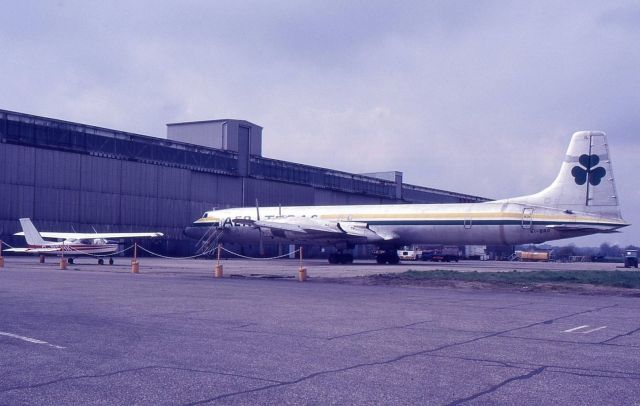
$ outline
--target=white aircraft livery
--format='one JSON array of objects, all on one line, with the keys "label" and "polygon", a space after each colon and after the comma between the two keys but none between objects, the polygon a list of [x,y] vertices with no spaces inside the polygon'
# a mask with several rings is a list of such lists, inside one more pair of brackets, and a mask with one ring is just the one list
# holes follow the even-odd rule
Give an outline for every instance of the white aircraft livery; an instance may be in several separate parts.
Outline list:
[{"label": "white aircraft livery", "polygon": [[331,263],[347,263],[353,261],[353,255],[342,252],[358,244],[375,244],[380,248],[377,263],[398,263],[397,247],[413,244],[493,245],[512,245],[542,242],[599,233],[611,233],[629,225],[621,217],[606,137],[602,132],[583,131],[574,133],[558,175],[550,186],[536,194],[481,203],[360,205],[233,208],[208,211],[185,230],[187,235],[225,242],[269,242],[334,245],[339,251],[329,257]]}]

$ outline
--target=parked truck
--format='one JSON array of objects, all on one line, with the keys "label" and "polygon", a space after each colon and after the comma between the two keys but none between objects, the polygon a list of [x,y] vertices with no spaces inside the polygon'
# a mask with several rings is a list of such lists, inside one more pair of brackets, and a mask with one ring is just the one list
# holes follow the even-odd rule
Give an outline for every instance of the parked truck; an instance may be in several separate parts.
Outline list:
[{"label": "parked truck", "polygon": [[460,251],[459,247],[455,246],[441,246],[443,247],[431,248],[422,250],[421,259],[423,261],[445,262],[449,262],[453,261],[458,262],[460,258]]},{"label": "parked truck", "polygon": [[487,259],[486,249],[486,245],[466,245],[464,255],[466,259],[475,260],[483,260],[483,261]]}]

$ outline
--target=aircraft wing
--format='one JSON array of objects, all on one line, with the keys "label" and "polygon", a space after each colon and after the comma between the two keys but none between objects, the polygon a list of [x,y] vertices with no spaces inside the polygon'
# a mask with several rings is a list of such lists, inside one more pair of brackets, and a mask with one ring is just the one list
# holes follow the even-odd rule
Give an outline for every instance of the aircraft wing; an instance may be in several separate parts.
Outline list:
[{"label": "aircraft wing", "polygon": [[[44,238],[67,239],[116,239],[139,238],[149,238],[162,237],[163,233],[158,232],[138,233],[79,233],[57,232],[38,232]],[[18,232],[14,234],[19,236],[24,235],[24,232]]]},{"label": "aircraft wing", "polygon": [[251,226],[270,231],[274,236],[290,238],[321,239],[327,238],[341,240],[362,240],[370,242],[389,240],[393,238],[386,238],[378,234],[369,228],[367,224],[362,222],[342,221],[329,221],[316,218],[302,217],[286,217],[268,220],[260,220],[238,219],[232,220],[236,223]]}]

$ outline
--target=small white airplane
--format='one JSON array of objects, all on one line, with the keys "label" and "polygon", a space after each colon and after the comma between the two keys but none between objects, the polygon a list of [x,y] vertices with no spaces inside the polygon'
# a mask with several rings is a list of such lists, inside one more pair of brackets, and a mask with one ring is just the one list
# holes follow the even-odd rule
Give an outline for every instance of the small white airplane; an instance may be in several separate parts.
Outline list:
[{"label": "small white airplane", "polygon": [[525,196],[480,203],[316,206],[248,208],[235,208],[208,211],[185,230],[185,234],[197,238],[204,236],[221,242],[256,243],[269,242],[335,245],[339,251],[328,258],[330,263],[349,263],[353,261],[353,255],[342,251],[353,248],[355,244],[376,244],[378,248],[377,263],[398,263],[397,247],[413,244],[477,245],[514,245],[569,238],[597,233],[611,233],[629,225],[621,217],[606,137],[603,132],[581,131],[573,134],[565,159],[555,180],[550,186],[538,193]]},{"label": "small white airplane", "polygon": [[[24,248],[13,248],[7,249],[4,251],[26,253],[42,255],[55,255],[59,256],[63,255],[69,258],[69,263],[73,263],[73,258],[82,255],[96,255],[107,256],[116,252],[119,244],[111,243],[107,239],[153,238],[163,236],[163,234],[158,232],[140,233],[79,233],[57,232],[39,232],[28,217],[19,219],[23,231],[13,234],[25,236],[28,246]],[[42,237],[63,240],[58,242],[50,241],[45,241]],[[104,262],[103,258],[99,258],[98,262],[101,266]],[[109,264],[113,264],[113,258],[109,258]]]}]

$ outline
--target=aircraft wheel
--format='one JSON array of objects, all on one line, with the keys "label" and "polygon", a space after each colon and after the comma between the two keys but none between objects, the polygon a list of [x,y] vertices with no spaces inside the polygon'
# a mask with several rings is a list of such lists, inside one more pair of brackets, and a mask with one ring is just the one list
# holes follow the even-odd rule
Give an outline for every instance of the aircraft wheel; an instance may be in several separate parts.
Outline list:
[{"label": "aircraft wheel", "polygon": [[114,263],[114,262],[113,258],[109,258],[109,265],[113,265]]},{"label": "aircraft wheel", "polygon": [[104,263],[104,261],[101,257],[98,261],[99,266],[100,265],[103,265]]},{"label": "aircraft wheel", "polygon": [[73,264],[74,263],[74,259],[73,258],[69,258],[68,261],[69,264]]},{"label": "aircraft wheel", "polygon": [[331,264],[337,264],[338,262],[338,255],[335,253],[331,253],[328,258],[328,262]]}]

